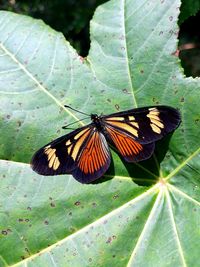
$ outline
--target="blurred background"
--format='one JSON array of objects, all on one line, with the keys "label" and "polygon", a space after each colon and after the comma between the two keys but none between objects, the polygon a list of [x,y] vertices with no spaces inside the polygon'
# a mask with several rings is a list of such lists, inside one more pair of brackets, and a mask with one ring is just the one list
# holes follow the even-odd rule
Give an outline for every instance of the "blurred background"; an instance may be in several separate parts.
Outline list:
[{"label": "blurred background", "polygon": [[[90,44],[89,29],[89,21],[91,20],[97,6],[108,1],[106,0],[34,0],[30,1],[24,0],[0,0],[0,10],[5,10],[12,11],[16,13],[28,15],[35,18],[39,18],[54,29],[63,33],[65,37],[78,52],[83,57],[87,56]],[[185,75],[188,76],[196,77],[200,76],[200,12],[193,16],[187,17],[187,7],[181,9],[181,12],[179,24],[180,28],[179,37],[179,46],[177,49],[177,54],[181,60]],[[196,2],[199,8],[200,3]]]}]

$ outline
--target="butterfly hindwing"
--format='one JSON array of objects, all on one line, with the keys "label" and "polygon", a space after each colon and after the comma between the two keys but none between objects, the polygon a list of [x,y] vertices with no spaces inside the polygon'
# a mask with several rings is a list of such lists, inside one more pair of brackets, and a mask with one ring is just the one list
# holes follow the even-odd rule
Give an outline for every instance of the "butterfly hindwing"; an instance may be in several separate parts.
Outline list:
[{"label": "butterfly hindwing", "polygon": [[154,150],[154,141],[153,143],[145,144],[141,144],[136,141],[132,137],[122,130],[116,128],[109,125],[108,127],[108,124],[106,128],[107,134],[107,138],[109,143],[116,148],[116,149],[122,156],[127,162],[136,162],[147,159],[151,156]]},{"label": "butterfly hindwing", "polygon": [[165,106],[157,106],[155,107],[147,107],[134,109],[122,112],[115,113],[107,116],[102,117],[104,122],[106,126],[114,127],[114,128],[124,132],[124,134],[129,134],[127,135],[132,136],[135,141],[141,144],[146,144],[154,142],[160,139],[170,132],[176,129],[180,123],[180,116],[179,112],[175,109],[171,107]]},{"label": "butterfly hindwing", "polygon": [[93,131],[88,139],[85,143],[84,147],[82,148],[80,156],[77,158],[76,163],[76,167],[72,172],[73,177],[82,183],[88,183],[93,181],[102,176],[107,170],[109,168],[111,159],[110,152],[107,142],[104,135],[100,132],[95,129],[93,129]]}]

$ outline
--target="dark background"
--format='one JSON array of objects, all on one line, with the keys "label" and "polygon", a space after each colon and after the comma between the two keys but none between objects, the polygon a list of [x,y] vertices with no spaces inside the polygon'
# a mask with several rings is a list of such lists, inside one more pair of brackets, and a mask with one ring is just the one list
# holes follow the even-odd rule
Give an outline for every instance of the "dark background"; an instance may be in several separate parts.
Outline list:
[{"label": "dark background", "polygon": [[[6,10],[16,12],[16,13],[28,15],[35,18],[39,18],[54,29],[63,33],[65,37],[78,52],[83,57],[87,56],[90,44],[89,29],[89,21],[91,20],[97,6],[108,1],[106,0],[35,0],[31,1],[15,0],[0,0],[0,10]],[[177,53],[179,56],[186,76],[191,76],[195,77],[200,76],[200,12],[196,16],[192,16],[185,20],[185,21],[181,18],[179,38],[179,45]],[[181,12],[188,11],[185,10]]]}]

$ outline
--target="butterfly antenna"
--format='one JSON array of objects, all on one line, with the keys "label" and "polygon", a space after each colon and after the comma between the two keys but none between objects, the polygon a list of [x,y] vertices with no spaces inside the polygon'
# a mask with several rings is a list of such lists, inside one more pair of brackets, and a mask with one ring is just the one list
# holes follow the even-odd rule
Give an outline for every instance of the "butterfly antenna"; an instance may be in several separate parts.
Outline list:
[{"label": "butterfly antenna", "polygon": [[69,127],[70,126],[79,122],[87,119],[91,117],[89,116],[86,117],[81,119],[77,121],[75,121],[62,127],[62,129],[68,129]]},{"label": "butterfly antenna", "polygon": [[70,109],[80,113],[84,115],[91,116],[89,114],[82,112],[76,109],[71,107],[72,106],[66,105],[63,106],[69,108],[70,108]]}]

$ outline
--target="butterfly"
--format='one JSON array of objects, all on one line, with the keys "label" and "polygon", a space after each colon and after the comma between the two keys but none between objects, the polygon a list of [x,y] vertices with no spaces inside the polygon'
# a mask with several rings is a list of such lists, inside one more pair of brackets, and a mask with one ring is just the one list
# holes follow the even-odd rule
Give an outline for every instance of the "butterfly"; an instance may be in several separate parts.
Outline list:
[{"label": "butterfly", "polygon": [[177,109],[167,106],[152,106],[148,107],[143,107],[115,113],[108,115],[104,115],[90,114],[91,123],[85,126],[79,128],[49,143],[37,151],[32,158],[31,165],[32,169],[39,174],[45,175],[71,174],[77,180],[82,183],[89,183],[103,176],[109,167],[111,162],[111,155],[109,146],[114,147],[126,162],[138,162],[150,158],[154,151],[155,146],[155,142],[174,130],[179,126],[181,119],[179,111]]}]

